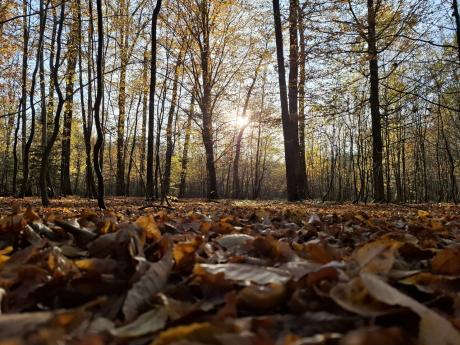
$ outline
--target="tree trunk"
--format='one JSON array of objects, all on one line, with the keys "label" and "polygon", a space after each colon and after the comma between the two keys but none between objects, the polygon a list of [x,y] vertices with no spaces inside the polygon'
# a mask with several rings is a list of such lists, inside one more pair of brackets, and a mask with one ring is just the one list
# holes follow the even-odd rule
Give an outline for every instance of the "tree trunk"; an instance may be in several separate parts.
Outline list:
[{"label": "tree trunk", "polygon": [[194,89],[192,92],[191,99],[190,108],[188,113],[186,126],[184,143],[181,164],[180,182],[179,193],[178,197],[183,198],[185,194],[186,188],[187,167],[188,165],[188,153],[190,142],[191,131],[192,119],[194,115],[195,91]]},{"label": "tree trunk", "polygon": [[458,3],[458,0],[453,0],[453,13],[455,20],[456,26],[455,31],[456,29],[456,34],[457,46],[459,62],[460,64],[460,15]]},{"label": "tree trunk", "polygon": [[[85,147],[85,155],[86,169],[85,173],[86,189],[86,193],[87,197],[91,198],[97,195],[93,172],[91,160],[91,147],[92,117],[93,110],[92,105],[92,59],[93,51],[92,47],[93,29],[93,25],[92,21],[89,21],[88,40],[88,50],[87,65],[88,81],[87,100],[88,104],[87,109],[87,113],[86,115],[83,78],[82,55],[81,49],[78,49],[79,75],[80,93],[83,132]],[[79,42],[82,42],[82,34],[81,7],[80,2],[77,2],[78,7],[79,33]],[[92,19],[92,3],[90,0],[89,5],[89,12]]]},{"label": "tree trunk", "polygon": [[298,27],[300,43],[300,53],[299,60],[300,64],[299,77],[299,122],[299,131],[300,169],[300,177],[303,181],[302,190],[302,196],[305,197],[309,196],[305,153],[306,155],[305,142],[305,98],[306,94],[305,90],[306,76],[306,44],[305,31],[302,11],[298,0],[297,0],[298,18]]},{"label": "tree trunk", "polygon": [[[282,30],[279,0],[273,0],[274,17],[276,41],[277,59],[281,106],[285,155],[286,175],[287,192],[288,200],[293,201],[302,199],[302,195],[299,189],[299,147],[297,109],[297,95],[295,91],[297,88],[297,78],[296,69],[297,59],[294,60],[297,54],[293,51],[298,49],[293,37],[291,43],[291,68],[295,68],[290,74],[290,100],[293,103],[289,109],[286,85],[286,76],[284,62]],[[291,10],[292,8],[292,2],[295,0],[291,0]],[[296,46],[292,47],[293,43]],[[292,84],[294,80],[295,85]],[[294,15],[292,12],[290,15]]]},{"label": "tree trunk", "polygon": [[148,82],[148,52],[145,48],[144,55],[143,65],[142,80],[142,87],[143,85],[142,95],[143,99],[142,100],[142,127],[141,132],[140,155],[140,163],[139,161],[140,166],[139,170],[140,180],[143,181],[145,180],[145,161],[146,149],[147,127],[148,98],[149,89]]},{"label": "tree trunk", "polygon": [[80,46],[79,38],[80,38],[78,7],[77,1],[73,0],[70,5],[71,6],[72,22],[70,32],[69,45],[67,55],[68,53],[67,69],[65,78],[66,82],[66,88],[64,116],[64,124],[62,136],[62,147],[61,170],[61,193],[67,195],[72,193],[70,175],[71,136],[73,113],[73,103],[74,83],[77,59],[78,49]]},{"label": "tree trunk", "polygon": [[219,196],[217,186],[217,178],[214,157],[214,147],[212,118],[211,95],[212,88],[211,83],[212,76],[210,69],[210,38],[209,29],[210,25],[209,20],[208,0],[206,0],[201,2],[201,8],[202,42],[200,49],[202,86],[203,90],[200,106],[202,114],[203,125],[202,134],[206,157],[207,183],[207,195],[209,199],[217,199]]},{"label": "tree trunk", "polygon": [[[42,157],[40,172],[40,184],[42,204],[45,206],[49,206],[48,186],[50,185],[49,172],[49,160],[51,152],[59,132],[61,111],[64,105],[65,100],[59,85],[58,76],[58,72],[61,62],[62,34],[64,25],[65,9],[65,3],[61,4],[61,9],[56,39],[56,57],[54,61],[52,61],[53,67],[51,71],[51,76],[55,90],[58,96],[58,102],[54,119],[54,126],[50,137],[47,141]],[[46,115],[45,117],[45,123],[46,121]]]},{"label": "tree trunk", "polygon": [[[37,74],[39,70],[41,58],[43,47],[44,36],[44,32],[46,25],[46,15],[48,7],[48,2],[46,8],[44,6],[43,1],[40,1],[40,17],[39,32],[37,50],[35,66],[34,70],[32,74],[31,86],[31,90],[29,95],[31,108],[31,129],[26,143],[24,147],[23,158],[23,180],[21,190],[21,197],[23,197],[30,192],[29,177],[29,162],[30,150],[33,140],[35,133],[35,125],[36,111],[34,103],[34,98]],[[23,103],[22,115],[24,120],[24,105]]]},{"label": "tree trunk", "polygon": [[132,139],[132,143],[129,156],[128,168],[126,182],[126,188],[125,195],[129,196],[130,194],[130,179],[133,163],[135,157],[134,155],[136,144],[137,132],[138,122],[138,118],[139,110],[142,98],[142,93],[139,97],[139,99],[136,111],[135,119],[135,123],[133,131]]},{"label": "tree trunk", "polygon": [[[241,152],[242,140],[244,132],[252,119],[248,119],[247,124],[242,126],[240,129],[236,139],[235,154],[233,165],[233,179],[232,198],[236,199],[240,198],[241,191],[240,190],[239,165]],[[255,70],[254,75],[252,79],[249,87],[246,94],[245,101],[243,109],[242,117],[245,118],[247,117],[247,111],[252,93],[256,83],[260,68],[264,59],[265,51],[261,55]]]},{"label": "tree trunk", "polygon": [[171,100],[171,104],[168,115],[166,133],[167,145],[165,159],[164,175],[163,180],[161,197],[163,201],[169,193],[170,186],[171,166],[172,157],[174,149],[173,136],[173,121],[175,117],[177,99],[178,97],[178,88],[179,76],[181,68],[182,62],[182,51],[180,51],[177,60],[174,73],[173,87]]},{"label": "tree trunk", "polygon": [[104,178],[103,178],[100,160],[100,153],[103,142],[103,135],[100,114],[101,105],[103,94],[103,58],[104,38],[103,25],[102,0],[96,0],[97,8],[97,18],[98,40],[96,65],[97,69],[97,90],[94,108],[94,117],[97,134],[97,139],[94,148],[93,163],[98,182],[98,192],[97,194],[98,204],[101,209],[105,209],[106,208],[104,200]]},{"label": "tree trunk", "polygon": [[151,50],[150,73],[149,102],[148,136],[147,151],[146,192],[147,198],[153,198],[154,196],[153,164],[154,152],[154,108],[155,104],[154,102],[156,78],[156,29],[158,16],[161,6],[162,0],[157,0],[153,15],[151,26]]},{"label": "tree trunk", "polygon": [[[25,176],[25,161],[26,157],[28,158],[28,151],[26,155],[27,137],[27,116],[26,112],[27,106],[27,79],[28,57],[29,33],[27,11],[28,4],[27,0],[23,0],[22,6],[23,18],[23,52],[22,59],[21,82],[21,103],[20,114],[17,115],[21,117],[22,127],[21,131],[22,143],[23,173],[23,179]],[[13,193],[16,194],[16,187],[17,163],[15,161],[16,173],[14,173],[13,189]],[[18,118],[18,127],[20,122]],[[16,139],[18,134],[16,131]],[[28,166],[27,168],[27,176],[28,174]]]},{"label": "tree trunk", "polygon": [[117,125],[117,158],[116,181],[116,195],[123,195],[125,192],[125,159],[124,154],[125,146],[125,142],[124,138],[125,134],[126,104],[126,80],[128,60],[128,47],[127,18],[128,12],[126,9],[127,5],[125,0],[120,0],[119,4],[120,12],[120,39],[120,77],[118,87],[118,109],[119,113]]},{"label": "tree trunk", "polygon": [[378,55],[376,44],[376,17],[374,4],[374,0],[367,0],[368,18],[368,35],[367,39],[368,47],[368,54],[370,77],[370,100],[372,131],[372,153],[373,167],[372,171],[373,179],[374,202],[383,202],[385,199],[384,189],[383,168],[382,158],[383,154],[383,145],[381,129],[380,103],[379,98],[379,78]]},{"label": "tree trunk", "polygon": [[13,173],[12,190],[13,196],[16,196],[17,192],[17,184],[18,164],[18,160],[17,149],[18,139],[19,129],[21,121],[21,116],[22,100],[19,105],[18,112],[17,111],[16,125],[14,134],[13,153]]}]

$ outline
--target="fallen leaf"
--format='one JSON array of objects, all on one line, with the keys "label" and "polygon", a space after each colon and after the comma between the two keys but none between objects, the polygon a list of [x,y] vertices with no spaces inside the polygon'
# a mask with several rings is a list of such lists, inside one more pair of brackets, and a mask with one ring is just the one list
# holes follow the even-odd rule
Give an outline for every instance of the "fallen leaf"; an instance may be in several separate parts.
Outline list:
[{"label": "fallen leaf", "polygon": [[420,345],[449,345],[460,344],[460,334],[447,319],[408,296],[402,293],[373,274],[363,273],[361,277],[363,283],[373,297],[378,300],[389,305],[398,305],[406,307],[417,313],[420,317],[419,335],[418,340]]},{"label": "fallen leaf", "polygon": [[128,292],[122,308],[122,310],[126,320],[132,320],[146,307],[153,297],[163,289],[167,282],[173,265],[172,253],[169,250],[160,261],[153,263],[148,262],[148,268],[141,278],[134,284]]},{"label": "fallen leaf", "polygon": [[125,325],[115,329],[111,331],[111,334],[117,337],[122,338],[131,338],[138,337],[154,333],[164,328],[168,319],[168,314],[166,308],[162,305],[160,305],[151,310],[144,313],[139,316],[133,321]]},{"label": "fallen leaf", "polygon": [[145,215],[147,216],[142,216],[137,219],[135,223],[141,228],[145,230],[147,239],[154,241],[157,241],[161,239],[161,233],[157,224],[152,215]]},{"label": "fallen leaf", "polygon": [[245,284],[249,282],[262,285],[273,283],[280,283],[282,284],[287,282],[291,279],[291,275],[288,271],[271,267],[264,267],[247,264],[229,263],[225,264],[199,264],[195,265],[194,273],[198,276],[205,274],[213,274],[211,275],[223,274],[226,280],[236,281]]},{"label": "fallen leaf", "polygon": [[454,248],[447,248],[438,252],[431,262],[432,269],[436,273],[450,275],[460,275],[460,247],[456,247]]}]

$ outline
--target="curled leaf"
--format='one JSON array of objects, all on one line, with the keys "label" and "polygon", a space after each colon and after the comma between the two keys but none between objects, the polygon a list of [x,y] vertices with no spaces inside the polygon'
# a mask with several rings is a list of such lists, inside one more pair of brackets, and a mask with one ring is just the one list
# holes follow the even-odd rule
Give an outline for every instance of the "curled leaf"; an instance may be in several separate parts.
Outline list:
[{"label": "curled leaf", "polygon": [[121,327],[115,329],[111,331],[111,334],[117,337],[122,338],[131,338],[138,337],[154,333],[164,328],[166,324],[168,317],[167,309],[163,306],[158,306],[153,309],[149,311],[144,313],[138,317],[133,321]]},{"label": "curled leaf", "polygon": [[173,261],[171,251],[168,251],[160,261],[153,263],[148,263],[149,267],[142,277],[134,284],[128,292],[122,308],[122,310],[126,320],[133,320],[148,304],[153,297],[164,288],[168,280],[173,265]]},{"label": "curled leaf", "polygon": [[402,293],[379,278],[375,275],[366,273],[361,275],[362,281],[371,295],[378,300],[389,305],[398,305],[406,307],[419,315],[421,319],[419,329],[419,344],[424,345],[429,345],[433,344],[442,345],[449,345],[460,344],[460,334],[447,319],[408,296]]}]

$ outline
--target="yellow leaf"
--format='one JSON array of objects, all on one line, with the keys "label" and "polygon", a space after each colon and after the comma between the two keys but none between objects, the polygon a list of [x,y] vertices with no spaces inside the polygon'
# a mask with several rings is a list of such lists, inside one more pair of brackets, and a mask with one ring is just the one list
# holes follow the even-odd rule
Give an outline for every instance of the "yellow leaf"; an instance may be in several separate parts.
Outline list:
[{"label": "yellow leaf", "polygon": [[160,334],[150,345],[165,345],[172,344],[178,342],[182,340],[186,341],[190,341],[200,343],[201,341],[208,344],[213,340],[216,333],[216,329],[209,323],[194,323],[184,326],[180,326],[168,329]]},{"label": "yellow leaf", "polygon": [[429,212],[422,210],[418,210],[418,212],[417,213],[419,218],[422,219],[426,219],[430,214]]},{"label": "yellow leaf", "polygon": [[157,224],[151,215],[145,215],[147,216],[143,216],[139,217],[135,223],[142,229],[145,230],[146,234],[146,238],[150,240],[157,241],[161,239],[161,233]]}]

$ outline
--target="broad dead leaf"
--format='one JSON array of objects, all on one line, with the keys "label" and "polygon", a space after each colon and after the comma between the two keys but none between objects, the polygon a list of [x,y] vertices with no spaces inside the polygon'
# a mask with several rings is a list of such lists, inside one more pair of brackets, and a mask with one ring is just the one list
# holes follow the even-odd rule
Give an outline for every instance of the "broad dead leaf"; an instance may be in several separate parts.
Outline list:
[{"label": "broad dead leaf", "polygon": [[420,345],[453,345],[460,344],[460,332],[454,328],[452,324],[448,320],[410,297],[402,293],[373,274],[363,273],[361,277],[363,284],[374,298],[389,305],[398,305],[406,307],[419,315],[421,319],[419,329],[419,338],[418,340]]},{"label": "broad dead leaf", "polygon": [[137,283],[135,283],[128,292],[122,308],[122,310],[126,320],[132,320],[146,307],[153,297],[163,289],[168,281],[169,275],[173,266],[173,261],[171,252],[169,250],[160,261],[153,263],[148,263],[149,267]]},{"label": "broad dead leaf", "polygon": [[223,274],[226,280],[238,282],[245,284],[249,282],[262,285],[273,283],[280,283],[282,284],[287,282],[291,279],[291,275],[288,271],[271,267],[264,267],[247,264],[227,263],[229,264],[201,264],[195,265],[194,273],[198,276],[208,274],[214,275]]}]

